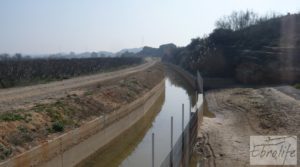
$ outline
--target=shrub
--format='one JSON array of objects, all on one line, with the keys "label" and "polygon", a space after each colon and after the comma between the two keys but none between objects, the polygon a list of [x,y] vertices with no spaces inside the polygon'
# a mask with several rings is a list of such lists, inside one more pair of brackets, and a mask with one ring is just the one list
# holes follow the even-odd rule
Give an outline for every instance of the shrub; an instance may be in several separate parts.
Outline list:
[{"label": "shrub", "polygon": [[12,153],[12,149],[10,148],[5,147],[5,146],[0,143],[0,160],[3,160],[10,156]]},{"label": "shrub", "polygon": [[296,84],[293,86],[297,89],[300,89],[300,83]]},{"label": "shrub", "polygon": [[52,124],[52,130],[55,132],[60,132],[64,131],[64,124],[61,122],[56,122]]},{"label": "shrub", "polygon": [[19,132],[14,132],[8,135],[8,139],[9,143],[11,143],[16,146],[22,146],[26,143],[32,142],[34,138],[34,137],[33,133],[32,133],[25,129],[19,129]]}]

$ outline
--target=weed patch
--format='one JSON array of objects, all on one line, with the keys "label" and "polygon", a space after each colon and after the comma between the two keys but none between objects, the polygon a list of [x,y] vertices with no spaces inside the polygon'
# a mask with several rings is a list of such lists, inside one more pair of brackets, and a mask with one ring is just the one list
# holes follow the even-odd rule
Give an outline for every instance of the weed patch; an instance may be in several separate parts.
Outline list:
[{"label": "weed patch", "polygon": [[25,120],[25,117],[18,113],[4,113],[0,115],[0,121],[16,121]]},{"label": "weed patch", "polygon": [[7,147],[0,143],[0,160],[3,160],[10,156],[12,153],[12,149]]}]

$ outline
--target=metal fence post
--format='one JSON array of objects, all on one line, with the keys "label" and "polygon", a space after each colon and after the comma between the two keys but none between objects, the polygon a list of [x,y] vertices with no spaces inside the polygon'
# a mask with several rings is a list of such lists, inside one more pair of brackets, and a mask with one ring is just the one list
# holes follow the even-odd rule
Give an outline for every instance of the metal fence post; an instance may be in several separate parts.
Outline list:
[{"label": "metal fence post", "polygon": [[190,101],[189,105],[190,103],[189,110],[189,121],[191,119],[192,111],[192,105]]},{"label": "metal fence post", "polygon": [[170,167],[173,167],[173,115],[171,118],[171,146],[170,144],[171,148],[171,151],[170,154],[171,152],[170,157]]},{"label": "metal fence post", "polygon": [[105,120],[106,114],[104,112],[103,119],[104,119],[103,124],[103,128],[105,128],[106,124],[106,118]]},{"label": "metal fence post", "polygon": [[152,167],[156,166],[155,165],[154,162],[155,164],[154,154],[155,156],[155,152],[154,148],[155,150],[154,146],[155,142],[154,144],[154,133],[152,133]]},{"label": "metal fence post", "polygon": [[60,146],[61,160],[61,166],[63,167],[64,166],[63,157],[63,152],[64,154],[63,149],[63,145],[62,138],[61,136],[59,142],[60,140]]},{"label": "metal fence post", "polygon": [[184,130],[184,104],[182,104],[182,133]]},{"label": "metal fence post", "polygon": [[184,149],[185,148],[184,141],[184,133],[185,135],[184,130],[184,104],[182,104],[182,146],[181,150],[182,148],[181,152],[182,150],[182,155],[181,159],[182,161],[181,162],[183,167],[185,167],[185,162],[184,164],[185,160],[184,162],[185,158]]}]

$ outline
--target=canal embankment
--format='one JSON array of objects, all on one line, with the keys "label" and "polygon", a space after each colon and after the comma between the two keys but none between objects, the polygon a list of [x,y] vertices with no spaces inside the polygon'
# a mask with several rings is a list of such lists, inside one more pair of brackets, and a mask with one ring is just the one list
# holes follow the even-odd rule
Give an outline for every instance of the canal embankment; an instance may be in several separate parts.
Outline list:
[{"label": "canal embankment", "polygon": [[[22,119],[18,120],[1,121],[2,132],[1,146],[3,142],[6,150],[10,150],[10,154],[6,160],[1,162],[0,166],[73,166],[107,143],[141,117],[138,114],[132,115],[136,109],[142,113],[148,110],[159,96],[154,94],[161,93],[164,85],[162,80],[164,76],[162,66],[158,64],[131,75],[113,79],[103,82],[99,82],[77,90],[73,90],[65,97],[60,99],[54,103],[48,103],[38,104],[32,107],[13,113],[21,116],[16,118],[22,118],[24,114],[31,119],[26,120]],[[102,139],[94,142],[90,138],[102,130]],[[23,139],[24,136],[33,137],[37,137],[29,140],[21,140],[17,143],[10,143],[10,139]],[[63,127],[59,129],[64,131],[53,131],[54,124],[60,123]],[[90,150],[79,149],[75,150],[83,143],[87,145],[82,147]],[[127,122],[123,120],[129,115],[133,121]],[[121,126],[119,125],[120,130],[114,122],[120,122]],[[13,134],[15,138],[8,137]],[[44,136],[39,135],[42,131]],[[99,144],[99,147],[92,144]],[[35,120],[41,120],[37,123]],[[84,142],[90,139],[90,142]]]}]

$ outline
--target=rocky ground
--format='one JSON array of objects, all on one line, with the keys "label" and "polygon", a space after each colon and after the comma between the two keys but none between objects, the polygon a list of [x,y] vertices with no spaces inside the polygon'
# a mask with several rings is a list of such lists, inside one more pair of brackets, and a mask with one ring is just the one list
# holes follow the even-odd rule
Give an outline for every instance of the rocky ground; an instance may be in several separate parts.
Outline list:
[{"label": "rocky ground", "polygon": [[[124,70],[124,73],[120,72],[114,75],[109,76],[102,74],[105,79],[93,76],[90,76],[90,80],[84,80],[84,76],[76,80],[79,82],[72,83],[73,85],[66,85],[61,82],[36,86],[35,93],[30,94],[30,91],[27,91],[23,94],[15,94],[17,97],[15,101],[18,107],[14,108],[5,107],[4,101],[11,103],[15,102],[7,100],[14,94],[9,94],[7,99],[1,96],[0,102],[1,106],[0,119],[0,161],[21,153],[45,141],[72,129],[80,126],[85,122],[102,115],[107,114],[133,101],[152,88],[164,78],[164,71],[163,67],[160,63],[155,64],[152,62],[142,66],[129,70]],[[51,85],[57,85],[60,87],[66,86],[60,91],[54,87],[52,91],[48,89],[43,90],[38,87],[51,87]],[[7,92],[17,92],[25,88],[17,88],[17,90],[7,90]],[[47,95],[47,98],[45,99],[43,95]],[[29,100],[28,104],[23,102]],[[73,86],[78,84],[78,88]],[[55,96],[56,92],[60,96]],[[41,93],[41,96],[35,95]],[[30,97],[34,100],[30,101]],[[50,98],[52,100],[46,100]]]},{"label": "rocky ground", "polygon": [[212,118],[204,117],[203,122],[199,128],[198,154],[202,157],[200,162],[206,167],[238,167],[249,166],[249,144],[251,135],[294,135],[298,136],[298,165],[300,165],[299,159],[300,147],[299,139],[300,135],[300,102],[299,98],[296,98],[299,90],[287,87],[283,88],[274,87],[256,88],[235,88],[215,90],[208,91],[205,96],[208,106],[207,105],[209,111],[214,113],[216,117]]}]

